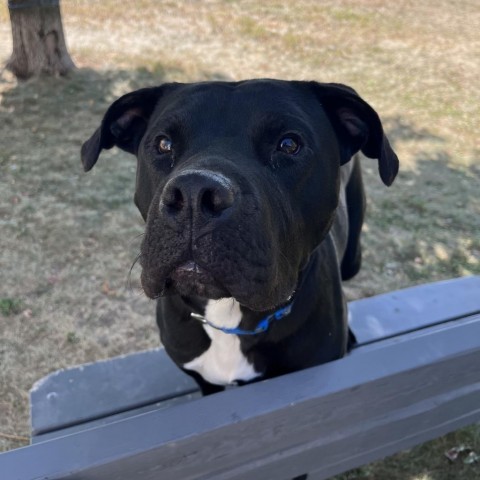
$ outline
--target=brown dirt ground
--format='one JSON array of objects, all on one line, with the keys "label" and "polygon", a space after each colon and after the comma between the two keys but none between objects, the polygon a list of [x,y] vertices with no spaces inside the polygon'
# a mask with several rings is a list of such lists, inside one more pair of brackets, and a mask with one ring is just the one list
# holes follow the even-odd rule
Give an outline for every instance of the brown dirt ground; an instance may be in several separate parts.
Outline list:
[{"label": "brown dirt ground", "polygon": [[[364,234],[365,262],[361,273],[346,286],[348,298],[358,298],[415,284],[471,274],[480,274],[480,221],[478,117],[480,64],[480,10],[474,1],[322,1],[241,1],[125,2],[82,0],[62,1],[64,25],[70,51],[79,69],[67,79],[41,79],[18,84],[5,70],[0,76],[0,451],[26,445],[28,434],[28,391],[34,381],[56,369],[159,345],[153,315],[154,305],[141,294],[136,268],[128,280],[128,272],[137,252],[143,223],[132,202],[135,163],[119,150],[106,153],[92,173],[83,174],[79,161],[79,146],[93,132],[110,101],[131,89],[170,80],[235,79],[265,77],[335,81],[353,85],[379,112],[402,163],[400,176],[390,190],[383,187],[377,175],[375,162],[366,160],[363,164],[370,206]],[[474,426],[338,477],[344,479],[443,480],[480,478],[480,466],[448,462],[442,453],[453,446],[468,444],[480,454],[480,427]],[[6,60],[12,47],[7,7],[0,6],[0,61]]]}]

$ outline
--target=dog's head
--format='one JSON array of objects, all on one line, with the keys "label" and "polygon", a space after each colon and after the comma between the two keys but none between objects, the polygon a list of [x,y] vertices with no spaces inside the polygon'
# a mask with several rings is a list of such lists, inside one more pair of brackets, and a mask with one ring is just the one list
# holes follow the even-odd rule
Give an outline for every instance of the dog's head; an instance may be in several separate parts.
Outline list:
[{"label": "dog's head", "polygon": [[390,185],[398,172],[398,160],[383,132],[380,120],[375,111],[350,88],[342,85],[270,80],[253,80],[234,83],[210,82],[191,84],[166,84],[129,93],[113,103],[106,113],[100,126],[82,148],[82,161],[86,172],[94,166],[102,150],[116,146],[138,157],[135,202],[146,222],[146,231],[141,250],[142,284],[147,295],[152,298],[171,293],[200,295],[209,298],[232,297],[253,310],[269,310],[285,303],[295,290],[300,274],[312,252],[325,236],[333,221],[339,197],[340,167],[360,150],[368,157],[378,159],[380,176],[385,184]]}]

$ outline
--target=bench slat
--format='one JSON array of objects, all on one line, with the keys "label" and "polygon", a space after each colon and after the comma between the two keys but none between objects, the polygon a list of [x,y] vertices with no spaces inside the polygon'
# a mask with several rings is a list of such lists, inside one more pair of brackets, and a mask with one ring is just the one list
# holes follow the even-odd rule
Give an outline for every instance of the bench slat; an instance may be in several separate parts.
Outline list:
[{"label": "bench slat", "polygon": [[355,301],[349,303],[349,323],[357,341],[360,345],[428,327],[433,325],[480,312],[480,276],[470,276],[426,284],[395,291]]},{"label": "bench slat", "polygon": [[189,394],[198,391],[198,385],[177,367],[162,348],[141,352],[58,371],[51,374],[35,383],[30,393],[31,417],[31,427],[33,436],[124,412]]}]

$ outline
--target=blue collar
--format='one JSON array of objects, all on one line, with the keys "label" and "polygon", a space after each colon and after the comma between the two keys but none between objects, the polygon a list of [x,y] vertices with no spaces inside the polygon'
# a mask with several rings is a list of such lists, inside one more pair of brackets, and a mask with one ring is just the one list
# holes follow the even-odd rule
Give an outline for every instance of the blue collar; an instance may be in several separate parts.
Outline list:
[{"label": "blue collar", "polygon": [[191,317],[197,319],[202,323],[207,325],[213,328],[221,331],[227,334],[242,335],[254,335],[265,332],[267,331],[273,321],[277,321],[281,319],[290,314],[293,305],[293,301],[286,306],[281,308],[275,312],[265,317],[261,320],[253,330],[246,330],[238,328],[233,328],[221,327],[216,325],[212,323],[203,316],[195,313],[190,313]]}]

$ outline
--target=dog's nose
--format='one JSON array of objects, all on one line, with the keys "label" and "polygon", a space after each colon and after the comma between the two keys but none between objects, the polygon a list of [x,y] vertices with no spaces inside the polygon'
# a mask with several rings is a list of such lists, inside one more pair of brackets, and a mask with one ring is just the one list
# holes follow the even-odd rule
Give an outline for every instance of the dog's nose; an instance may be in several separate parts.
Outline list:
[{"label": "dog's nose", "polygon": [[163,190],[160,200],[160,206],[166,207],[170,214],[177,215],[183,212],[191,211],[194,216],[199,214],[210,217],[217,217],[221,215],[235,203],[236,193],[236,189],[231,181],[225,176],[217,172],[198,170],[185,170],[168,181]]}]

